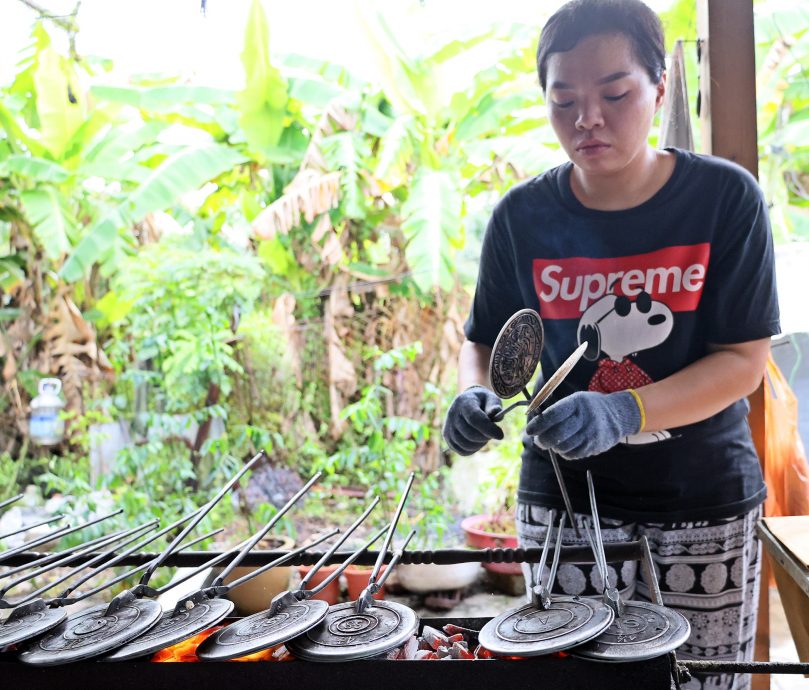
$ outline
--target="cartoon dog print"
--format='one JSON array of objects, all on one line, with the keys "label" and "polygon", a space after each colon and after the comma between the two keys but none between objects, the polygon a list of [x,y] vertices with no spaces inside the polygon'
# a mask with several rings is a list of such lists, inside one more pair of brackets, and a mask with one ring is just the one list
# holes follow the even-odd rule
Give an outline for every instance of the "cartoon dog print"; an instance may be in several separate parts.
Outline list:
[{"label": "cartoon dog print", "polygon": [[[582,315],[578,327],[578,342],[589,344],[583,356],[589,360],[598,362],[598,367],[588,386],[589,390],[607,393],[639,387],[654,382],[630,357],[640,351],[650,349],[663,343],[671,333],[673,325],[673,313],[663,302],[653,300],[649,294],[642,290],[633,300],[626,296],[609,294],[590,305]],[[665,430],[650,432],[643,432],[623,438],[623,443],[636,445],[656,442],[671,438],[671,433]],[[599,359],[602,353],[606,356]]]}]

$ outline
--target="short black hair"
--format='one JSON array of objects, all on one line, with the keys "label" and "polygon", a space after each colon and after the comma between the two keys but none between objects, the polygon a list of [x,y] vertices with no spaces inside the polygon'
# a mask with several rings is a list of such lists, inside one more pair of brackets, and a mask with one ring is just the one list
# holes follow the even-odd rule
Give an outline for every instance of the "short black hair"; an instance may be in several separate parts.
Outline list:
[{"label": "short black hair", "polygon": [[537,67],[541,88],[546,91],[547,63],[550,54],[572,50],[581,40],[592,35],[617,33],[624,35],[629,39],[634,55],[647,72],[653,84],[659,83],[665,70],[665,43],[662,23],[656,13],[640,0],[570,0],[552,15],[542,30],[537,50]]}]

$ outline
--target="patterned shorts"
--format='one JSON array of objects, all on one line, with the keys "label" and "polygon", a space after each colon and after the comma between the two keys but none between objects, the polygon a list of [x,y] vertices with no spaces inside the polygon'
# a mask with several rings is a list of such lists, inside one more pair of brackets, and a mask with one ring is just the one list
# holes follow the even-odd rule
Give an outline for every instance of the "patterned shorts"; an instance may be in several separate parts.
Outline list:
[{"label": "patterned shorts", "polygon": [[[645,535],[649,542],[662,596],[666,605],[681,612],[691,623],[691,637],[677,651],[678,658],[738,661],[750,661],[753,657],[760,574],[760,546],[754,527],[762,514],[759,507],[744,515],[726,519],[694,522],[664,523],[638,523],[601,518],[602,536],[605,544],[636,540]],[[596,565],[563,563],[559,566],[553,592],[572,595],[598,596],[603,588]],[[544,507],[520,503],[517,508],[517,533],[522,547],[541,547],[544,540],[549,511]],[[649,586],[639,575],[639,561],[609,563],[608,576],[611,584],[617,586],[623,598],[650,601]],[[750,675],[703,674],[681,687],[691,690],[741,690],[750,688]],[[563,543],[569,545],[586,545],[584,533],[578,538],[571,527],[563,530]],[[528,564],[523,564],[524,573],[528,579]],[[575,514],[578,525],[584,516]]]}]

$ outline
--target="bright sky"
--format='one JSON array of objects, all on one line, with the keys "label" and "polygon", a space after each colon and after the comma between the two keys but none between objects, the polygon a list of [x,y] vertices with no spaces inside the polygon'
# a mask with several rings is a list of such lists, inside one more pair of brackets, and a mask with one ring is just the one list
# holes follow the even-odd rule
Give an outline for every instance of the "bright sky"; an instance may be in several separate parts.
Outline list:
[{"label": "bright sky", "polygon": [[[212,86],[239,87],[242,79],[240,56],[249,0],[207,0],[207,16],[201,16],[199,0],[82,0],[79,16],[78,52],[112,59],[116,67],[115,81],[125,81],[127,74],[149,72],[176,72],[196,82]],[[262,0],[269,19],[271,50],[277,53],[299,53],[340,63],[369,78],[373,77],[374,64],[358,21],[358,12],[373,12],[382,7],[389,25],[401,33],[401,41],[415,54],[431,35],[456,36],[500,22],[520,22],[540,26],[544,18],[563,2],[556,0],[378,0]],[[14,75],[19,51],[27,45],[35,13],[18,0],[0,0],[0,83],[7,84]],[[34,0],[55,14],[68,14],[75,5],[75,0]],[[646,0],[657,11],[668,8],[673,0]]]}]

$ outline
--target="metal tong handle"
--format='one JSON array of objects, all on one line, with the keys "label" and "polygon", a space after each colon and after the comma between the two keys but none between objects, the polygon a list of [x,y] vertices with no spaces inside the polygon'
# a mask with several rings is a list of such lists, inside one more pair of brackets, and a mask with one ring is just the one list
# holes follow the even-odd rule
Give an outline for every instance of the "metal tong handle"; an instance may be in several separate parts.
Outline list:
[{"label": "metal tong handle", "polygon": [[237,554],[250,539],[245,539],[226,552],[221,553],[203,564],[195,568],[178,579],[174,580],[155,590],[155,596],[159,596],[179,585],[194,577],[205,570],[213,567]]},{"label": "metal tong handle", "polygon": [[[68,555],[64,555],[56,561],[44,566],[35,569],[9,582],[0,591],[0,598],[17,585],[29,580],[58,567],[68,564],[74,560],[94,551],[98,547],[104,547],[133,535],[132,541],[139,538],[144,530],[153,529],[159,521],[153,521],[129,530],[116,532],[91,545],[82,545],[81,549]],[[113,553],[122,546],[130,542],[126,541],[112,549],[98,555],[67,574],[39,589],[30,595],[26,599],[39,594],[74,576],[79,570],[89,567]]]},{"label": "metal tong handle", "polygon": [[551,592],[556,576],[558,565],[560,558],[564,526],[566,517],[564,513],[560,517],[555,548],[553,562],[550,570],[547,590]]},{"label": "metal tong handle", "polygon": [[279,557],[259,568],[235,580],[227,585],[221,586],[225,593],[274,567],[281,565],[312,547],[320,544],[339,533],[339,529],[335,529],[320,537],[311,543],[291,551],[284,555]]},{"label": "metal tong handle", "polygon": [[[74,597],[70,598],[60,599],[60,605],[67,605],[79,602],[104,590],[132,576],[147,567],[149,564],[148,562],[139,566],[116,577],[109,582],[103,583],[85,593],[80,593]],[[194,539],[180,549],[180,551],[185,550],[210,537],[223,531],[223,529],[217,529]],[[71,591],[75,589],[74,586]]]},{"label": "metal tong handle", "polygon": [[[305,591],[309,582],[317,572],[334,554],[337,550],[349,537],[379,503],[380,499],[376,497],[369,507],[363,513],[343,534],[333,545],[311,568],[307,574],[301,581],[298,590]],[[368,548],[366,545],[360,552]]]},{"label": "metal tong handle", "polygon": [[550,606],[549,591],[543,584],[542,577],[547,560],[547,556],[552,535],[554,525],[556,518],[556,511],[551,509],[548,514],[548,525],[542,549],[540,560],[536,567],[529,564],[531,601],[534,605],[545,609]]},{"label": "metal tong handle", "polygon": [[502,421],[506,414],[517,407],[528,405],[532,402],[532,397],[525,386],[521,391],[526,398],[523,400],[518,400],[499,412],[490,416],[490,421],[497,422]]},{"label": "metal tong handle", "polygon": [[177,527],[192,518],[199,511],[196,511],[184,517],[163,528],[154,534],[143,540],[131,548],[116,556],[109,561],[95,568],[81,578],[59,595],[58,599],[64,599],[80,586],[104,570],[116,565],[133,553],[140,551],[143,547],[159,538]]},{"label": "metal tong handle", "polygon": [[382,548],[381,548],[369,579],[369,586],[375,583],[378,576],[386,554],[388,550],[397,525],[402,513],[411,488],[415,478],[415,473],[411,472],[396,511],[390,525]]},{"label": "metal tong handle", "polygon": [[[410,532],[401,546],[394,554],[387,568],[380,578],[369,583],[357,599],[356,610],[357,614],[362,614],[367,608],[372,607],[374,602],[373,595],[379,591],[390,574],[400,560],[407,546],[416,533],[415,529]],[[384,558],[386,550],[380,551]]]},{"label": "metal tong handle", "polygon": [[23,544],[13,549],[3,552],[0,556],[0,562],[12,556],[23,552],[33,547],[49,542],[93,525],[122,513],[124,510],[118,510],[114,512],[88,521],[73,527],[69,525],[58,529],[44,536]]},{"label": "metal tong handle", "polygon": [[255,534],[228,565],[212,583],[212,587],[217,587],[221,585],[224,580],[243,559],[246,555],[272,528],[291,508],[302,497],[308,492],[311,487],[320,477],[321,473],[317,472],[304,486],[289,499],[267,523],[260,531]]},{"label": "metal tong handle", "polygon": [[593,532],[595,536],[595,546],[593,542],[593,538],[587,529],[588,539],[593,550],[597,566],[601,574],[603,583],[603,596],[605,603],[611,607],[618,617],[624,613],[624,603],[616,587],[612,587],[609,582],[608,569],[603,540],[602,536],[593,480],[591,471],[587,470],[586,474],[593,527]]},{"label": "metal tong handle", "polygon": [[12,504],[25,496],[21,493],[17,495],[9,498],[0,502],[0,509],[3,509],[8,506]]},{"label": "metal tong handle", "polygon": [[[27,604],[36,599],[44,592],[75,576],[81,570],[93,566],[114,554],[116,550],[140,538],[144,532],[153,529],[159,521],[155,521],[109,537],[105,542],[88,547],[80,552],[67,557],[64,561],[69,561],[87,553],[99,546],[107,546],[117,541],[124,539],[122,543],[95,556],[77,568],[48,583],[27,595],[24,599],[12,605],[16,606]],[[33,576],[22,577],[8,584],[6,588],[0,591],[0,595],[4,595],[11,588]],[[48,570],[62,563],[58,563],[40,570],[41,571]]]},{"label": "metal tong handle", "polygon": [[62,519],[65,516],[61,514],[57,514],[45,520],[35,523],[23,526],[10,532],[0,535],[0,540],[4,539],[17,534],[28,531],[28,530],[55,522]]},{"label": "metal tong handle", "polygon": [[4,579],[24,570],[31,568],[37,568],[54,562],[68,555],[89,547],[95,547],[101,544],[106,544],[108,539],[112,536],[123,534],[127,530],[121,530],[110,535],[104,535],[93,540],[70,547],[59,552],[52,553],[24,564],[7,570],[0,574],[0,579]]},{"label": "metal tong handle", "polygon": [[180,544],[202,519],[227,493],[238,480],[261,459],[266,456],[263,450],[257,454],[229,480],[225,486],[206,504],[196,512],[192,521],[172,541],[165,550],[154,559],[142,576],[139,584],[146,585],[153,574],[172,553],[177,550]]},{"label": "metal tong handle", "polygon": [[572,505],[560,467],[555,451],[549,448],[547,451],[549,455],[555,476],[560,489],[567,514],[575,533],[577,537],[581,537],[575,520]]},{"label": "metal tong handle", "polygon": [[[360,555],[371,547],[387,530],[387,525],[380,530],[360,548],[359,548],[340,564],[338,568],[313,589],[303,591],[307,598],[314,596],[326,588],[332,582],[340,576]],[[303,590],[304,581],[300,583],[299,591]],[[311,570],[305,579],[311,575]]]}]

